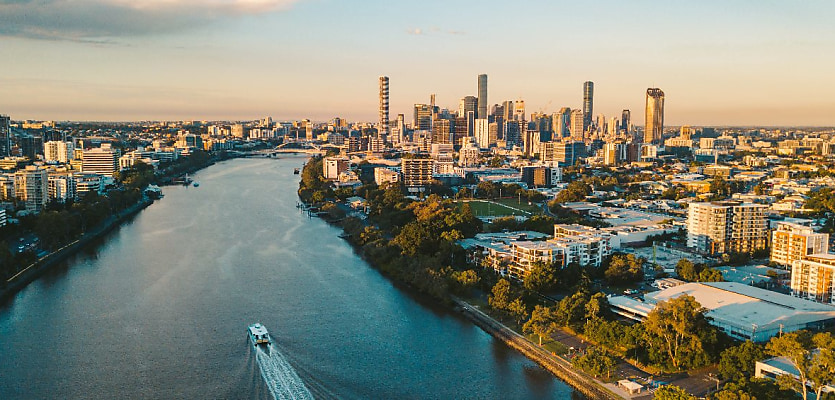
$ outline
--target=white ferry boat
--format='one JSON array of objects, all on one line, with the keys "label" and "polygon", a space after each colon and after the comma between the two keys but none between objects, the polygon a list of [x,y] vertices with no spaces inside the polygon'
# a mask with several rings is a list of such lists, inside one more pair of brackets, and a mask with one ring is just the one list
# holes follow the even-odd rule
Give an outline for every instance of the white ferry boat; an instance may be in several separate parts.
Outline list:
[{"label": "white ferry boat", "polygon": [[256,347],[263,344],[269,346],[271,339],[267,330],[264,326],[259,323],[254,324],[249,326],[247,331],[251,341],[254,346]]}]

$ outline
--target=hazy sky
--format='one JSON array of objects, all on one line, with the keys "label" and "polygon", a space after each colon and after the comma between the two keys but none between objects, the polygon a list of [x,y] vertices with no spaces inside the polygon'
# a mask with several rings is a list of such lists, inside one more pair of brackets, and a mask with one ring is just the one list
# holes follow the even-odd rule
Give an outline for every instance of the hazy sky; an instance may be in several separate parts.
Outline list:
[{"label": "hazy sky", "polygon": [[0,0],[0,111],[15,119],[96,120],[199,119],[252,119],[270,116],[278,120],[309,118],[322,121],[339,115],[350,120],[376,120],[378,75],[390,76],[392,118],[402,112],[411,120],[412,104],[428,102],[430,93],[436,93],[439,106],[456,109],[460,97],[477,94],[477,74],[488,73],[488,104],[523,98],[529,112],[582,106],[582,83],[588,79],[595,83],[594,113],[617,117],[624,108],[632,109],[634,123],[642,123],[645,88],[660,87],[666,94],[666,125],[835,125],[835,2],[807,0],[593,1],[333,0]]}]

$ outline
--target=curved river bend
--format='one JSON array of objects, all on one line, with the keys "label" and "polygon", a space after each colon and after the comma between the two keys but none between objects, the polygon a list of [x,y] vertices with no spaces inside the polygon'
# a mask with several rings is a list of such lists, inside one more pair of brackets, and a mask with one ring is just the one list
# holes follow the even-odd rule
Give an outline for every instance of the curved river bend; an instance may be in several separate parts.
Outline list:
[{"label": "curved river bend", "polygon": [[[200,187],[165,187],[165,196],[98,244],[37,280],[0,307],[0,399],[89,398],[229,399],[272,398],[279,379],[299,379],[315,398],[376,399],[436,398],[441,399],[564,399],[578,397],[569,386],[454,313],[432,306],[398,289],[354,254],[350,246],[337,237],[339,230],[296,210],[298,176],[292,173],[306,158],[292,157],[281,159],[236,159],[215,165],[194,175]],[[261,321],[276,339],[273,360],[265,363],[245,338],[246,325]],[[265,371],[264,365],[291,366],[292,372]]]}]

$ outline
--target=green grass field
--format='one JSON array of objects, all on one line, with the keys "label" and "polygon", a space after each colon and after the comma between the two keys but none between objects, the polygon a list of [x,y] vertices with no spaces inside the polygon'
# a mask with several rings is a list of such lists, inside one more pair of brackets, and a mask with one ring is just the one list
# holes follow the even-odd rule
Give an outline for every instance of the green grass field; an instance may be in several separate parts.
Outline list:
[{"label": "green grass field", "polygon": [[528,202],[523,199],[520,204],[519,199],[515,198],[504,198],[502,199],[498,199],[493,201],[501,204],[526,211],[534,215],[542,213],[542,209],[540,205],[536,203],[531,203],[529,206]]},{"label": "green grass field", "polygon": [[[485,200],[473,200],[468,202],[467,202],[476,217],[498,217],[514,215],[530,216],[532,214],[521,207],[517,207],[516,200],[512,202],[508,201],[507,206],[498,202],[494,202]],[[457,207],[461,207],[466,203],[460,200]],[[525,208],[529,208],[526,202],[525,204]]]}]

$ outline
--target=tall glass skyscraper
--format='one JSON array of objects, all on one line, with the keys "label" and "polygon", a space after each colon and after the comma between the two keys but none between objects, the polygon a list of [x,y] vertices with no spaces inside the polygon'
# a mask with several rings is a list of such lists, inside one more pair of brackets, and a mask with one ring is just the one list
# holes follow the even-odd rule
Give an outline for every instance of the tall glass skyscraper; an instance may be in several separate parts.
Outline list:
[{"label": "tall glass skyscraper", "polygon": [[378,137],[389,134],[389,79],[386,75],[379,77],[379,118]]},{"label": "tall glass skyscraper", "polygon": [[583,85],[583,89],[584,93],[583,98],[583,129],[584,131],[588,130],[590,126],[592,121],[593,109],[593,98],[594,84],[590,81],[586,81]]},{"label": "tall glass skyscraper", "polygon": [[644,143],[660,144],[663,132],[664,118],[664,92],[658,88],[648,88],[646,94],[645,122]]},{"label": "tall glass skyscraper", "polygon": [[5,157],[10,156],[11,146],[10,116],[6,115],[0,115],[0,157]]},{"label": "tall glass skyscraper", "polygon": [[479,74],[478,77],[478,97],[477,118],[485,119],[488,118],[487,107],[487,74]]}]

